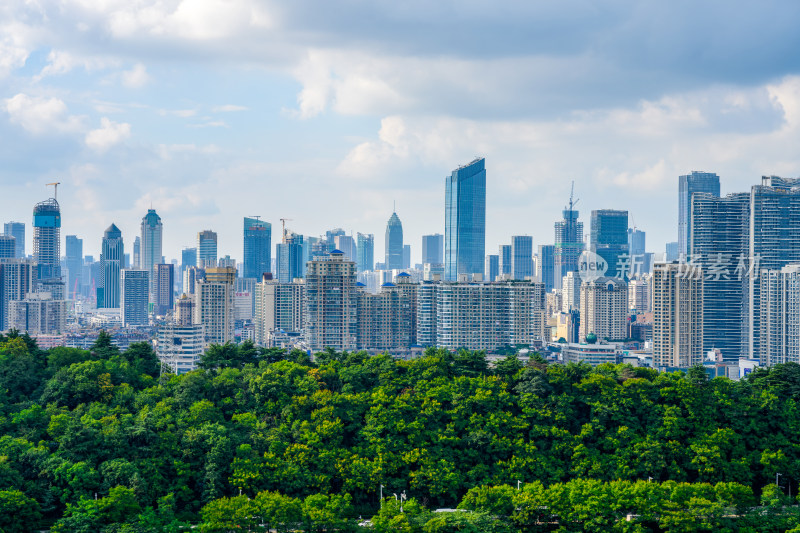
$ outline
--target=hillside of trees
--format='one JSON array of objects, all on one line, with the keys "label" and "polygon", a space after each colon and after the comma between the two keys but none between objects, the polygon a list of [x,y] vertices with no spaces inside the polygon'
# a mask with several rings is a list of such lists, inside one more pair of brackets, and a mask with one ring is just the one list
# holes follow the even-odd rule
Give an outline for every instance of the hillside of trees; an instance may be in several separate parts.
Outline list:
[{"label": "hillside of trees", "polygon": [[304,352],[257,348],[250,343],[210,347],[199,370],[182,376],[163,374],[151,346],[142,342],[121,353],[103,333],[90,351],[62,348],[41,351],[31,338],[13,333],[0,337],[0,531],[110,532],[239,531],[517,532],[546,531],[787,531],[800,524],[796,495],[800,478],[800,365],[788,364],[756,371],[741,382],[708,378],[701,367],[685,373],[662,373],[626,365],[556,365],[535,357],[525,366],[512,355],[490,368],[481,352],[431,350],[412,362],[360,353],[321,352],[311,360]]}]

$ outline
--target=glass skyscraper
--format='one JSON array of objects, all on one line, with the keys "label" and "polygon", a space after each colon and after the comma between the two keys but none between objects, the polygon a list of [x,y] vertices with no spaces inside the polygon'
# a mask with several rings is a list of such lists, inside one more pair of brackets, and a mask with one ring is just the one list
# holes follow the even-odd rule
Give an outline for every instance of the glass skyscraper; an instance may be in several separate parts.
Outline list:
[{"label": "glass skyscraper", "polygon": [[690,246],[689,240],[691,235],[691,203],[692,195],[696,193],[707,193],[714,197],[720,197],[720,183],[719,176],[714,173],[692,171],[691,174],[679,176],[679,206],[678,239],[678,254],[689,254]]},{"label": "glass skyscraper", "polygon": [[387,270],[399,269],[403,269],[403,230],[401,222],[395,211],[393,212],[387,224],[385,239],[385,261]]},{"label": "glass skyscraper", "polygon": [[[154,302],[154,277],[153,270],[155,265],[162,263],[163,248],[162,247],[162,236],[163,226],[160,217],[154,209],[149,209],[147,213],[143,218],[141,224],[141,235],[139,261],[140,259],[139,268],[147,272],[150,280],[149,298],[150,302]],[[136,259],[134,256],[134,264],[136,264]]]},{"label": "glass skyscraper", "polygon": [[25,223],[17,222],[12,221],[4,224],[4,234],[15,237],[16,240],[15,247],[16,245],[15,258],[25,258]]},{"label": "glass skyscraper", "polygon": [[358,272],[366,271],[370,271],[374,269],[374,235],[358,233],[357,236],[357,264]]},{"label": "glass skyscraper", "polygon": [[550,292],[554,287],[554,245],[539,245],[538,252],[539,257],[537,265],[537,274],[540,280],[544,285],[545,292]]},{"label": "glass skyscraper", "polygon": [[620,265],[620,259],[628,254],[629,247],[628,242],[628,212],[621,210],[594,210],[591,214],[591,251],[595,252],[607,262],[607,275],[620,277],[624,274],[629,275],[631,271],[623,272],[618,272]]},{"label": "glass skyscraper", "polygon": [[486,188],[486,179],[485,158],[479,158],[454,170],[446,180],[445,215],[445,265],[444,280],[449,281],[457,281],[460,274],[470,275],[484,272],[485,250]]},{"label": "glass skyscraper", "polygon": [[244,244],[243,277],[255,279],[260,281],[263,274],[271,271],[271,223],[254,218],[244,217]]},{"label": "glass skyscraper", "polygon": [[297,234],[289,230],[287,230],[282,243],[276,245],[277,278],[280,283],[290,283],[296,278],[300,278],[304,276],[304,270],[303,257],[304,253],[303,246],[303,235]]},{"label": "glass skyscraper", "polygon": [[75,299],[76,295],[80,294],[82,282],[83,258],[83,241],[74,235],[67,235],[65,239],[66,264],[67,270],[67,282],[66,293],[70,299]]},{"label": "glass skyscraper", "polygon": [[120,275],[124,253],[124,244],[120,230],[112,223],[105,232],[102,241],[102,248],[100,260],[100,278],[97,287],[97,308],[120,308]]},{"label": "glass skyscraper", "polygon": [[444,236],[438,233],[431,235],[422,235],[422,264],[444,264]]},{"label": "glass skyscraper", "polygon": [[579,258],[584,249],[583,236],[583,223],[578,221],[579,212],[573,209],[574,205],[571,200],[569,208],[562,211],[563,219],[554,225],[555,232],[554,251],[554,288],[561,289],[564,276],[569,272],[577,272]]},{"label": "glass skyscraper", "polygon": [[512,271],[512,252],[511,245],[499,245],[499,275],[511,275]]},{"label": "glass skyscraper", "polygon": [[512,262],[512,278],[516,280],[524,280],[525,278],[533,276],[533,248],[532,237],[528,236],[511,236]]},{"label": "glass skyscraper", "polygon": [[61,275],[60,270],[60,233],[61,221],[60,206],[54,197],[35,205],[33,212],[33,225],[34,229],[33,240],[33,255],[38,267],[38,280],[60,279]]},{"label": "glass skyscraper", "polygon": [[218,258],[217,247],[217,233],[210,230],[205,230],[198,233],[198,266],[202,268],[215,267]]}]

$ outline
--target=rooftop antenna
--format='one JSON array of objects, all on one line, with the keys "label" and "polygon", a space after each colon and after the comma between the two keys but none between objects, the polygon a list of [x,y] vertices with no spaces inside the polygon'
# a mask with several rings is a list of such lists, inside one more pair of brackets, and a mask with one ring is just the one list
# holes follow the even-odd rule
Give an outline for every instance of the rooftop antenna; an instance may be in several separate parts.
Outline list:
[{"label": "rooftop antenna", "polygon": [[396,213],[396,200],[393,200],[393,213]]},{"label": "rooftop antenna", "polygon": [[54,198],[57,202],[57,188],[60,183],[61,182],[53,182],[51,183],[47,183],[46,186],[54,186]]}]

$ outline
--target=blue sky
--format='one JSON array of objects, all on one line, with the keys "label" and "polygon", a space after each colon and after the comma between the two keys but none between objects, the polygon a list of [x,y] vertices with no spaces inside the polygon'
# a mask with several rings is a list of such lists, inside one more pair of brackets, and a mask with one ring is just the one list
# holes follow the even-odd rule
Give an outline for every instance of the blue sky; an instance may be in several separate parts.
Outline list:
[{"label": "blue sky", "polygon": [[6,0],[0,8],[0,216],[30,223],[32,205],[48,195],[44,183],[58,180],[63,216],[62,235],[78,234],[87,254],[97,254],[103,230],[114,221],[121,229],[129,251],[146,209],[152,205],[163,218],[166,257],[174,258],[205,228],[219,232],[220,252],[241,259],[241,217],[256,214],[273,223],[273,242],[277,241],[281,217],[291,218],[290,228],[310,236],[334,227],[376,234],[376,259],[382,258],[384,230],[395,200],[414,262],[419,260],[421,234],[444,231],[444,176],[478,154],[487,160],[487,254],[516,234],[532,234],[536,245],[553,242],[553,224],[567,200],[572,179],[587,232],[590,210],[604,208],[629,209],[633,224],[647,232],[649,250],[662,252],[664,241],[677,240],[677,176],[692,170],[714,171],[721,175],[723,193],[744,190],[766,173],[797,177],[800,159],[800,3],[778,2],[451,2],[191,0]]}]

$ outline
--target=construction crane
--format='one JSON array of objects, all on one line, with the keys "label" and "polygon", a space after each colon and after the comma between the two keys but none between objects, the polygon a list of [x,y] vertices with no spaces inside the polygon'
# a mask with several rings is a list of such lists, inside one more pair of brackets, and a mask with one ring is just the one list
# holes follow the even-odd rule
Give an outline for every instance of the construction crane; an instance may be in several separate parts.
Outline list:
[{"label": "construction crane", "polygon": [[57,188],[60,183],[61,182],[53,182],[51,183],[47,183],[46,186],[54,186],[54,198],[57,202]]},{"label": "construction crane", "polygon": [[576,206],[579,201],[579,198],[573,201],[574,195],[574,179],[571,184],[571,190],[569,204],[569,210],[572,211],[575,204]]},{"label": "construction crane", "polygon": [[286,244],[285,243],[286,235],[285,221],[291,221],[294,219],[285,218],[281,218],[282,226],[282,243]]}]

